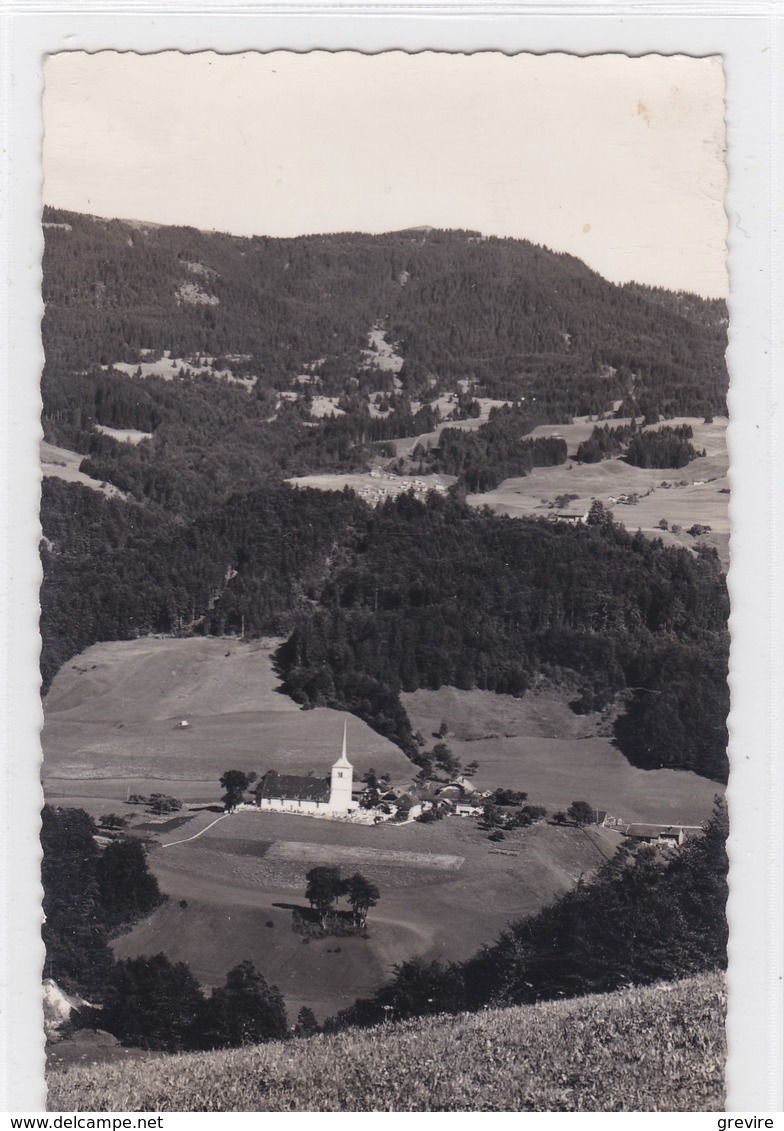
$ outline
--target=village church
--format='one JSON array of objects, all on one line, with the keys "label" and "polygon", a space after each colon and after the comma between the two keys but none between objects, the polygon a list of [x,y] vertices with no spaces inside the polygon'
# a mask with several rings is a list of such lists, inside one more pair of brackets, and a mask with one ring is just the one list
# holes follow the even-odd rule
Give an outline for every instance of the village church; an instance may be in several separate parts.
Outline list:
[{"label": "village church", "polygon": [[320,778],[312,776],[284,775],[274,770],[267,771],[259,781],[254,790],[256,805],[259,809],[284,812],[312,813],[328,817],[346,816],[360,807],[353,795],[353,767],[347,757],[346,725],[345,720],[341,755],[332,767],[330,777]]}]

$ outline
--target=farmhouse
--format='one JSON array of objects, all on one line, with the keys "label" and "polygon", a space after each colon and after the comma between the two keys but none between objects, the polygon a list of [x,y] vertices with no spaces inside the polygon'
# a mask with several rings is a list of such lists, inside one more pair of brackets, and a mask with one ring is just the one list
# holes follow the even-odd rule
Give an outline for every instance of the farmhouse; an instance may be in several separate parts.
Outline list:
[{"label": "farmhouse", "polygon": [[329,817],[345,816],[359,808],[353,796],[353,768],[347,757],[346,744],[346,730],[345,722],[341,756],[332,766],[330,777],[301,776],[280,774],[275,770],[268,770],[259,781],[254,790],[256,806],[261,809],[283,812],[311,813]]},{"label": "farmhouse", "polygon": [[684,828],[679,826],[665,826],[649,824],[627,824],[623,830],[623,834],[630,839],[643,843],[665,845],[674,845],[680,847],[686,839]]},{"label": "farmhouse", "polygon": [[453,813],[458,816],[465,816],[478,817],[482,815],[484,811],[484,806],[475,801],[469,800],[455,800],[453,807]]},{"label": "farmhouse", "polygon": [[435,791],[435,796],[449,799],[462,798],[475,793],[477,788],[465,777],[458,777],[443,785],[439,785]]}]

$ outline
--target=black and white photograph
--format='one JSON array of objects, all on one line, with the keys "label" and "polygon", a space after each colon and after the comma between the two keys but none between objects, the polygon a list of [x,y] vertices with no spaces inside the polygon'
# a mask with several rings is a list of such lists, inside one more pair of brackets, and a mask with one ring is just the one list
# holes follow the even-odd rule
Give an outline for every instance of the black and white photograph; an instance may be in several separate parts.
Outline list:
[{"label": "black and white photograph", "polygon": [[726,67],[718,54],[395,51],[57,51],[43,65],[40,561],[42,999],[49,1112],[720,1112],[727,1106],[728,782],[736,755],[730,736],[730,456]]}]

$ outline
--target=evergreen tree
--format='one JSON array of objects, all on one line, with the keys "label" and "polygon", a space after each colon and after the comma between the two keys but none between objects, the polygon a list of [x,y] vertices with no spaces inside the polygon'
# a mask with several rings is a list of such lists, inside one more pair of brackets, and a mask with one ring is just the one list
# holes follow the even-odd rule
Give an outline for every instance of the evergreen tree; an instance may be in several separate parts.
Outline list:
[{"label": "evergreen tree", "polygon": [[176,1052],[196,1047],[205,1003],[198,983],[184,963],[173,963],[162,953],[154,956],[123,960],[113,966],[105,992],[103,1008],[100,1014],[100,1025],[126,1044],[146,1049]]},{"label": "evergreen tree", "polygon": [[203,1010],[200,1041],[204,1048],[237,1047],[243,1045],[286,1039],[288,1035],[288,1026],[283,998],[277,987],[268,985],[263,976],[256,971],[252,963],[246,960],[228,972],[224,986],[213,991]]},{"label": "evergreen tree", "polygon": [[96,861],[96,875],[104,922],[111,930],[122,924],[130,924],[148,914],[163,902],[157,879],[148,869],[144,848],[140,841],[128,838],[109,843]]},{"label": "evergreen tree", "polygon": [[296,1024],[294,1030],[294,1036],[298,1038],[307,1038],[316,1035],[322,1031],[311,1008],[303,1005],[298,1014]]}]

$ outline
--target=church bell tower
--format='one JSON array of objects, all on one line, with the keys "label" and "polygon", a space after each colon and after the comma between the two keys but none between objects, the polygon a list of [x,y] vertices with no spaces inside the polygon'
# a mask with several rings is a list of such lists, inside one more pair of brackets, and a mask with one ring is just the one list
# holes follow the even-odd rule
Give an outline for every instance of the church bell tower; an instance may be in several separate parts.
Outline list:
[{"label": "church bell tower", "polygon": [[346,722],[344,719],[344,730],[341,756],[332,766],[331,775],[330,809],[334,812],[340,812],[347,813],[353,808],[352,801],[353,767],[347,758]]}]

